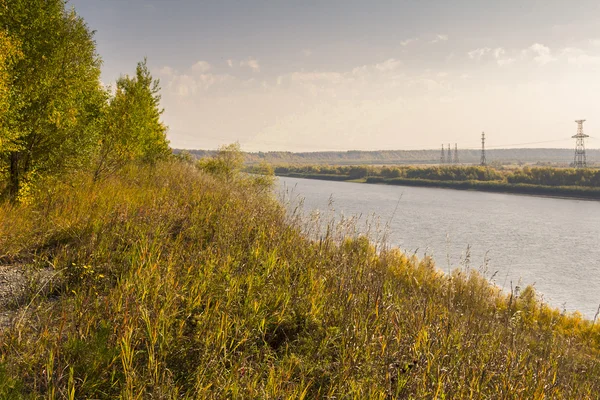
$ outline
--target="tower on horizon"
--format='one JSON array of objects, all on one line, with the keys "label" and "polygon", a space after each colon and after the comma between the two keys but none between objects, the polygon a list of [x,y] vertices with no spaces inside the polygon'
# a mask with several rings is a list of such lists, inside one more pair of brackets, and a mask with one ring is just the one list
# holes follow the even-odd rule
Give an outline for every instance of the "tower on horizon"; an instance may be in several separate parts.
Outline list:
[{"label": "tower on horizon", "polygon": [[443,143],[442,145],[441,151],[440,164],[442,165],[446,163],[446,157]]},{"label": "tower on horizon", "polygon": [[457,143],[455,143],[454,156],[453,160],[453,164],[459,164],[459,159],[458,154]]},{"label": "tower on horizon", "polygon": [[452,164],[452,153],[450,143],[448,143],[447,151],[446,162],[448,164]]},{"label": "tower on horizon", "polygon": [[485,134],[486,133],[482,132],[482,145],[481,156],[480,165],[482,166],[486,166],[487,164],[485,150]]},{"label": "tower on horizon", "polygon": [[575,168],[585,168],[587,167],[585,147],[584,139],[590,136],[583,133],[583,123],[587,120],[578,120],[574,121],[578,124],[577,134],[571,137],[576,139],[576,145],[574,159],[574,164],[573,164]]}]

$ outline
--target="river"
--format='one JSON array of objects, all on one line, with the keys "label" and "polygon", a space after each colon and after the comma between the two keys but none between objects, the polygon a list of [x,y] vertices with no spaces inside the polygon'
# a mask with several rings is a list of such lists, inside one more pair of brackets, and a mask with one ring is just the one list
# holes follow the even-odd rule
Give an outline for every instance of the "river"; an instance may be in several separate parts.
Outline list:
[{"label": "river", "polygon": [[388,224],[386,243],[418,256],[431,255],[440,269],[447,272],[457,267],[465,268],[465,253],[470,252],[470,268],[475,268],[508,292],[513,287],[532,284],[545,302],[562,310],[580,312],[589,319],[593,318],[600,303],[600,201],[591,201],[443,189],[351,183],[279,177],[279,192],[294,204],[301,198],[304,202],[303,209],[306,214],[314,210],[346,216],[360,216],[357,229],[367,229],[369,216],[376,215],[382,225]]}]

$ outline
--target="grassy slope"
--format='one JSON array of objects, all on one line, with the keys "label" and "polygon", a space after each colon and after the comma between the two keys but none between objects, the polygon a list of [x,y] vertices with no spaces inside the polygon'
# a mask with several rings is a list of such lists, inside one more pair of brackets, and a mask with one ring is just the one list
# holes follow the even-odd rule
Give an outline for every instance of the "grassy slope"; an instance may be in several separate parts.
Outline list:
[{"label": "grassy slope", "polygon": [[295,219],[286,215],[280,205],[248,178],[223,182],[195,171],[191,166],[166,164],[155,170],[133,170],[94,186],[81,176],[72,184],[50,186],[32,206],[0,206],[0,264],[22,263],[34,268],[50,264],[63,276],[46,296],[31,296],[26,311],[20,310],[11,326],[0,333],[0,396],[6,398],[32,397],[111,398],[344,398],[595,398],[600,390],[600,328],[576,316],[565,316],[536,302],[531,287],[514,296],[505,296],[475,273],[456,272],[449,276],[442,275],[429,259],[417,260],[392,249],[377,251],[362,237],[346,238],[331,224],[318,242],[311,241]]}]

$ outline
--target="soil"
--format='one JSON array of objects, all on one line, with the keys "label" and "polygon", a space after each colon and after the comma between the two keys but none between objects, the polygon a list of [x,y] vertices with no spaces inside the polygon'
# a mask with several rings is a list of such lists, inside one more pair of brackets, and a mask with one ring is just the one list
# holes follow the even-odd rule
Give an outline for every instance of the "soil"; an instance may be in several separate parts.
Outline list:
[{"label": "soil", "polygon": [[0,265],[0,330],[9,327],[17,314],[27,306],[27,298],[47,286],[47,283],[56,275],[52,269],[35,269],[21,265]]}]

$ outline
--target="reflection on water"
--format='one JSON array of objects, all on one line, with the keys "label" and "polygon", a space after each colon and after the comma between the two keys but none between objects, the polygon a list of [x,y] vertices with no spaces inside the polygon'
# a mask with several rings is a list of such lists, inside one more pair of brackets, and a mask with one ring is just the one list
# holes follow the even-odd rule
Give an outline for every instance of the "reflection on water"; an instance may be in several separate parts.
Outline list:
[{"label": "reflection on water", "polygon": [[[600,302],[600,202],[442,189],[361,184],[289,178],[279,178],[280,190],[304,199],[304,211],[315,210],[327,211],[333,208],[338,215],[377,215],[383,223],[388,223],[387,242],[411,253],[432,255],[440,269],[447,271],[461,265],[469,248],[471,268],[485,269],[487,278],[493,276],[498,285],[509,290],[511,286],[532,284],[550,305],[569,311],[579,310],[586,317],[593,318]],[[366,229],[367,224],[357,223],[358,229]]]}]

